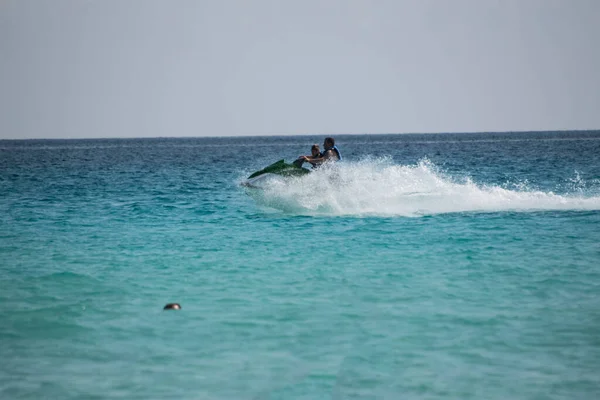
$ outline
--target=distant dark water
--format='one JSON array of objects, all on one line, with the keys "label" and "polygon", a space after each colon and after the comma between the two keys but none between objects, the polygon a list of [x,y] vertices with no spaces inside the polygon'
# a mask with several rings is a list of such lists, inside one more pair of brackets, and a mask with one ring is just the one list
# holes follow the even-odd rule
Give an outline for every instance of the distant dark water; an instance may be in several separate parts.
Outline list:
[{"label": "distant dark water", "polygon": [[[248,195],[238,184],[252,172],[279,159],[291,160],[324,140],[322,136],[271,137],[0,141],[0,398],[391,398],[489,399],[524,398],[597,398],[600,394],[600,190],[600,131],[414,135],[336,135],[344,160],[337,169],[318,171],[299,181],[271,187],[257,198]],[[163,304],[177,301],[184,307],[180,312],[162,312]]]}]

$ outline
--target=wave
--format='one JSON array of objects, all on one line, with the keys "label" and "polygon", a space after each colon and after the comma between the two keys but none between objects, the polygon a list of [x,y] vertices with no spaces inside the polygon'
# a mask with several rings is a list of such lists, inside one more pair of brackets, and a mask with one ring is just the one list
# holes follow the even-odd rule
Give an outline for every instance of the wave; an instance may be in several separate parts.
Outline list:
[{"label": "wave", "polygon": [[507,211],[524,212],[550,210],[600,210],[600,196],[586,195],[586,191],[579,190],[576,194],[560,194],[530,189],[525,182],[510,188],[505,186],[477,184],[469,177],[455,178],[444,173],[426,158],[415,165],[393,165],[389,159],[366,159],[356,163],[342,163],[324,167],[304,177],[266,180],[262,190],[248,190],[258,204],[286,212],[306,215],[371,216],[420,216],[447,213],[470,212],[500,212]]}]

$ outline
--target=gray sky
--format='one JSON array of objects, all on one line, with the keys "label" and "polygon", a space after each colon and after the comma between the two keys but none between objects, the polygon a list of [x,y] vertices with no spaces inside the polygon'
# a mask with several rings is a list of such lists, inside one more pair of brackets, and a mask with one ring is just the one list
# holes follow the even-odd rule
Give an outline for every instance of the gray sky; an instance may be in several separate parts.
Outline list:
[{"label": "gray sky", "polygon": [[52,138],[377,133],[600,129],[600,0],[393,0],[211,1],[189,0],[0,0],[0,138]]}]

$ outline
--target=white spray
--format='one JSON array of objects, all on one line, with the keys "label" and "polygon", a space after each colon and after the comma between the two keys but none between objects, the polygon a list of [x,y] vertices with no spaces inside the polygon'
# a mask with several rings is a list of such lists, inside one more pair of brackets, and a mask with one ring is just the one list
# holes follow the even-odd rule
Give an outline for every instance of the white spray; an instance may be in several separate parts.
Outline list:
[{"label": "white spray", "polygon": [[459,212],[537,211],[542,210],[600,210],[600,197],[586,197],[582,192],[575,195],[560,195],[549,192],[530,190],[525,183],[509,189],[493,185],[478,185],[469,178],[454,179],[442,173],[428,160],[424,160],[415,165],[393,165],[389,159],[370,159],[355,163],[340,163],[324,167],[308,175],[296,178],[266,180],[262,190],[250,191],[258,204],[288,212],[312,215],[325,214],[329,215],[384,216],[415,216]]}]

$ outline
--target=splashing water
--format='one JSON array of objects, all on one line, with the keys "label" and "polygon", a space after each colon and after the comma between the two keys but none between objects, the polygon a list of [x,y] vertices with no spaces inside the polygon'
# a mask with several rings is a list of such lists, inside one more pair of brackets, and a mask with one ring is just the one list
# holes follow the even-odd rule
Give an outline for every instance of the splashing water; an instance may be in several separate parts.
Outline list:
[{"label": "splashing water", "polygon": [[543,210],[600,210],[600,197],[588,196],[580,191],[575,195],[563,195],[531,189],[524,182],[511,189],[495,185],[476,184],[469,176],[458,179],[446,175],[426,158],[415,165],[393,165],[389,159],[367,159],[360,162],[339,164],[324,167],[307,176],[292,178],[273,177],[264,181],[262,189],[248,191],[260,205],[292,213],[315,215],[324,214],[330,215],[385,216],[417,216],[458,212],[538,211]]}]

